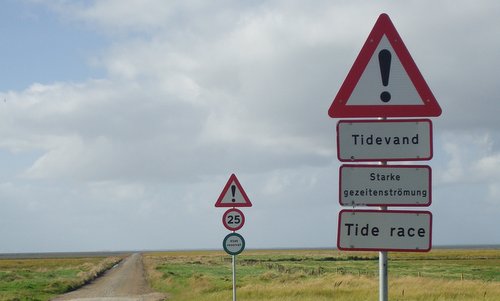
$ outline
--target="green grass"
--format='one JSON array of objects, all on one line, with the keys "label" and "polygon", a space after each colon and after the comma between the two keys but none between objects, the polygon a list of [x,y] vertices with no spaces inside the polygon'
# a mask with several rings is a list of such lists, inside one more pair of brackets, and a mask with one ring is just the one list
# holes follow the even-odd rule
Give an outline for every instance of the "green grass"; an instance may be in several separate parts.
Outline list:
[{"label": "green grass", "polygon": [[[346,300],[376,300],[378,296],[378,252],[341,252],[330,250],[296,250],[292,251],[272,250],[270,251],[246,251],[237,257],[237,276],[238,300]],[[482,300],[500,300],[500,250],[438,250],[428,253],[389,253],[390,300],[459,300],[463,301]],[[232,294],[231,257],[221,252],[210,252],[177,252],[150,254],[146,255],[146,262],[150,279],[154,288],[160,291],[170,293],[172,300],[229,300]]]},{"label": "green grass", "polygon": [[95,278],[98,274],[112,266],[121,259],[115,257],[93,257],[89,258],[33,259],[6,259],[0,260],[0,300],[43,300],[48,300],[55,296],[72,290]]},{"label": "green grass", "polygon": [[[271,250],[255,251],[249,250],[237,256],[237,292],[239,301],[311,301],[336,300],[341,301],[378,300],[378,252],[340,252],[332,250]],[[443,300],[466,301],[500,301],[500,250],[438,250],[427,253],[389,253],[389,288],[390,300],[439,301]],[[192,300],[203,301],[230,300],[232,293],[231,257],[221,251],[180,252],[149,253],[144,256],[148,276],[154,289],[168,293],[173,301]],[[89,257],[91,258],[35,259],[0,260],[0,300],[47,300],[81,285],[96,275],[100,271],[114,264],[120,258]]]}]

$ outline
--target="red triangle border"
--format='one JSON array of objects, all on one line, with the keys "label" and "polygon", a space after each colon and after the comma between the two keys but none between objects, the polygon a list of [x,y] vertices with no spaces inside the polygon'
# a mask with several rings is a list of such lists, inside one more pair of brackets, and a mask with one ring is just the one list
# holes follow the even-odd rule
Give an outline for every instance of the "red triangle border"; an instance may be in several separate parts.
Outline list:
[{"label": "red triangle border", "polygon": [[[252,204],[246,193],[240,183],[235,174],[231,174],[230,178],[229,179],[223,189],[220,195],[215,204],[215,207],[252,207]],[[222,203],[222,201],[224,197],[227,193],[230,188],[231,184],[233,181],[241,193],[245,203]]]},{"label": "red triangle border", "polygon": [[[424,79],[392,22],[387,14],[381,14],[377,20],[374,26],[362,48],[328,111],[329,116],[333,118],[342,117],[433,117],[441,115],[442,111],[436,99]],[[424,103],[423,105],[346,105],[364,71],[380,42],[384,34],[389,41],[410,79]]]}]

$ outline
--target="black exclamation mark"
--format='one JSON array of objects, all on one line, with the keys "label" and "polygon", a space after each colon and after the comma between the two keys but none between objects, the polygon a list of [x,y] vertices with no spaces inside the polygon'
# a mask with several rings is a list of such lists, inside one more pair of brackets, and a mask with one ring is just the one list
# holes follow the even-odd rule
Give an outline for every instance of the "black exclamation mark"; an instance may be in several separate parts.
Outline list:
[{"label": "black exclamation mark", "polygon": [[231,185],[232,197],[232,201],[233,203],[236,202],[235,195],[236,190],[236,186],[235,185]]},{"label": "black exclamation mark", "polygon": [[[389,83],[390,70],[391,64],[391,53],[388,49],[384,49],[379,52],[378,56],[380,69],[381,73],[382,82],[384,87],[387,87]],[[387,91],[383,91],[380,95],[381,102],[382,101],[386,103],[389,102],[391,98],[391,94]]]}]

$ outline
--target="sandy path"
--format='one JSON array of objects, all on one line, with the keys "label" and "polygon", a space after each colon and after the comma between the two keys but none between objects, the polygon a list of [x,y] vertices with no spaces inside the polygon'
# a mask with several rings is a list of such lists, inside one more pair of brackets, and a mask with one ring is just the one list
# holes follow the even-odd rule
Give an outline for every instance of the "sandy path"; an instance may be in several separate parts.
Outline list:
[{"label": "sandy path", "polygon": [[124,260],[117,266],[108,271],[101,277],[80,289],[58,297],[51,300],[56,301],[70,300],[77,301],[96,301],[100,300],[119,301],[157,301],[166,299],[166,295],[158,293],[154,293],[150,288],[145,278],[143,262],[141,254],[134,254]]}]

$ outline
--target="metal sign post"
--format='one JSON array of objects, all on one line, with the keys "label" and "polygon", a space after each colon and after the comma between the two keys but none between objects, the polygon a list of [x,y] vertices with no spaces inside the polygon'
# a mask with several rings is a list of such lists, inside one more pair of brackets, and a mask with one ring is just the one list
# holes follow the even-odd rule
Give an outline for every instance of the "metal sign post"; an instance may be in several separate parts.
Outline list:
[{"label": "metal sign post", "polygon": [[236,301],[236,255],[232,255],[232,276],[233,294],[233,301]]},{"label": "metal sign post", "polygon": [[[388,301],[388,252],[386,251],[380,251],[379,254],[379,301]],[[381,206],[380,209],[381,211],[387,210],[387,206]],[[387,162],[383,161],[382,160],[381,165],[387,165]]]},{"label": "metal sign post", "polygon": [[388,252],[386,251],[380,251],[379,254],[379,300],[382,301],[388,301]]}]

